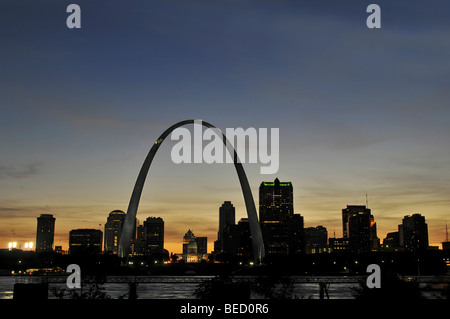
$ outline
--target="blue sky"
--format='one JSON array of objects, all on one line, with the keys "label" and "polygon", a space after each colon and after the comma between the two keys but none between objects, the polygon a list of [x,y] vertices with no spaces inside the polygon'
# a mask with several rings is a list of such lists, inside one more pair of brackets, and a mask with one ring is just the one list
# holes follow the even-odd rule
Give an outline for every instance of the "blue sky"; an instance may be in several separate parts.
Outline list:
[{"label": "blue sky", "polygon": [[[105,223],[107,214],[114,209],[126,210],[133,185],[141,164],[153,142],[169,126],[183,119],[203,119],[222,129],[229,127],[280,128],[280,169],[276,175],[259,175],[259,165],[244,164],[257,204],[258,184],[278,177],[294,184],[295,211],[305,216],[305,226],[324,225],[331,234],[341,235],[341,209],[348,204],[365,203],[365,194],[369,193],[369,203],[378,225],[378,235],[382,240],[387,232],[394,231],[404,215],[419,212],[427,218],[431,242],[437,244],[444,239],[444,226],[449,214],[450,129],[449,84],[450,64],[449,3],[445,1],[376,1],[382,9],[382,29],[372,30],[365,26],[367,1],[77,1],[82,11],[82,29],[71,30],[66,27],[66,7],[71,1],[3,1],[0,5],[0,220],[0,248],[10,240],[32,240],[35,235],[35,218],[42,213],[53,213],[57,219],[57,243],[66,246],[69,229],[92,227]],[[218,209],[225,200],[230,200],[236,205],[238,218],[246,215],[236,173],[231,165],[175,165],[170,160],[171,141],[161,147],[150,172],[138,215],[142,221],[148,216],[161,216],[166,222],[166,240],[171,250],[181,250],[181,238],[190,226],[198,236],[207,236],[210,244],[217,238]]]}]

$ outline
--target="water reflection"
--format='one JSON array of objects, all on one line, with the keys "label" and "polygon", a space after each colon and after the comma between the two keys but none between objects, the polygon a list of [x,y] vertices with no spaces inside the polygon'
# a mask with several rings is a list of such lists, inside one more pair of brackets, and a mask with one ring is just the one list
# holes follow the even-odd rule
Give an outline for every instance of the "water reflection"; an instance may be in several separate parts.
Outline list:
[{"label": "water reflection", "polygon": [[[198,287],[198,283],[138,283],[136,291],[138,299],[191,299],[195,298],[194,293]],[[320,289],[318,283],[294,283],[291,288],[290,297],[297,299],[319,299]],[[353,289],[359,286],[357,283],[333,283],[328,286],[328,294],[331,299],[354,299]],[[99,286],[99,290],[105,293],[109,298],[113,299],[128,298],[129,288],[128,283],[106,283]],[[17,282],[17,277],[9,276],[0,276],[0,299],[13,299],[14,282]],[[62,290],[69,291],[65,283],[50,283],[48,291],[48,299],[59,299],[55,296],[54,291]],[[424,291],[424,297],[432,299],[442,298],[441,293]],[[250,297],[252,299],[258,299],[265,297],[252,290]],[[87,285],[83,285],[83,289],[88,289]],[[327,277],[322,277],[325,282]]]}]

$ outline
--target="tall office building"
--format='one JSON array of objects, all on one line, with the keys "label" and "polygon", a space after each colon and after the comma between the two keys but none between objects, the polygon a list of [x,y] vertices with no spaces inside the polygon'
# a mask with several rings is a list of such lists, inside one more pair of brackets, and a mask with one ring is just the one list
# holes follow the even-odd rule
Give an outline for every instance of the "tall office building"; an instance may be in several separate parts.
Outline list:
[{"label": "tall office building", "polygon": [[225,201],[219,209],[219,222],[218,239],[214,243],[214,249],[217,253],[224,250],[224,233],[227,227],[231,225],[235,225],[235,208],[230,201]]},{"label": "tall office building", "polygon": [[100,253],[102,250],[102,246],[103,234],[101,230],[93,229],[77,229],[69,231],[69,254],[84,253],[91,254]]},{"label": "tall office building", "polygon": [[238,225],[230,225],[225,229],[224,234],[224,247],[223,251],[234,255],[248,257],[253,256],[252,238],[251,236],[248,218],[243,218],[239,220]]},{"label": "tall office building", "polygon": [[402,238],[401,242],[404,246],[404,250],[414,252],[423,251],[427,249],[429,244],[428,235],[428,230],[427,225],[425,221],[425,217],[420,214],[414,214],[412,215],[404,216],[402,223],[402,227],[399,227],[401,236]]},{"label": "tall office building", "polygon": [[164,220],[160,217],[149,217],[144,221],[143,225],[138,226],[137,231],[137,238],[132,240],[132,255],[150,255],[156,252],[162,252],[164,249]]},{"label": "tall office building", "polygon": [[349,238],[349,227],[348,222],[349,224],[349,219],[352,215],[356,215],[361,213],[370,216],[371,214],[371,210],[367,208],[363,205],[347,205],[347,207],[343,209],[342,210],[343,235],[344,238]]},{"label": "tall office building", "polygon": [[377,236],[377,225],[374,219],[373,215],[370,215],[370,249],[373,250],[377,250],[380,246],[380,240]]},{"label": "tall office building", "polygon": [[291,182],[280,182],[277,177],[273,182],[262,182],[259,189],[259,217],[267,254],[286,254],[290,253],[290,246],[292,238],[293,228],[293,188]]},{"label": "tall office building", "polygon": [[144,226],[140,224],[137,228],[137,234],[136,238],[132,239],[131,242],[131,251],[132,255],[145,255],[146,251],[145,240],[145,233]]},{"label": "tall office building", "polygon": [[197,252],[199,256],[199,258],[201,258],[205,255],[207,254],[207,237],[196,237],[197,248]]},{"label": "tall office building", "polygon": [[359,205],[347,205],[347,207],[342,210],[343,234],[343,238],[348,239],[349,245],[349,250],[356,253],[364,253],[378,248],[379,239],[377,238],[376,227],[376,223],[370,209],[365,206]]},{"label": "tall office building", "polygon": [[371,248],[370,235],[370,215],[364,212],[361,212],[350,215],[348,221],[348,231],[349,245],[350,251],[357,253],[361,253],[370,252]]},{"label": "tall office building", "polygon": [[120,237],[126,214],[120,210],[113,210],[109,215],[106,223],[104,229],[104,248],[105,252],[117,254],[119,249]]},{"label": "tall office building", "polygon": [[293,221],[292,219],[293,226],[292,243],[290,251],[293,253],[304,253],[306,248],[306,241],[304,223],[304,217],[299,214],[293,214]]},{"label": "tall office building", "polygon": [[41,214],[37,219],[36,245],[36,252],[45,252],[53,250],[54,236],[55,218],[50,214]]},{"label": "tall office building", "polygon": [[160,217],[150,217],[145,220],[143,225],[144,229],[144,239],[146,242],[146,247],[148,251],[162,251],[164,248],[164,220]]}]

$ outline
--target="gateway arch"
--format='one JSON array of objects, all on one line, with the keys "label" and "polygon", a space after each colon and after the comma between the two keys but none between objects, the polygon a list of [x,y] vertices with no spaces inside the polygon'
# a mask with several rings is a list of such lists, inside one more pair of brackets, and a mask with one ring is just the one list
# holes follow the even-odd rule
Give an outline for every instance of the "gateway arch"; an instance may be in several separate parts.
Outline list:
[{"label": "gateway arch", "polygon": [[[133,231],[135,226],[135,221],[141,195],[147,175],[154,157],[157,151],[164,140],[172,131],[179,127],[189,124],[197,124],[199,121],[191,119],[179,122],[166,129],[162,135],[156,140],[149,152],[141,168],[131,196],[122,231],[119,246],[119,256],[122,258],[129,256]],[[211,124],[203,121],[200,122],[203,126],[214,129],[217,134],[222,134],[223,143],[230,153],[234,152],[234,165],[239,178],[247,212],[252,240],[253,249],[255,262],[259,263],[263,260],[265,253],[263,239],[252,194],[243,166],[237,159],[237,153],[231,144],[227,143],[227,139],[224,133]]]}]

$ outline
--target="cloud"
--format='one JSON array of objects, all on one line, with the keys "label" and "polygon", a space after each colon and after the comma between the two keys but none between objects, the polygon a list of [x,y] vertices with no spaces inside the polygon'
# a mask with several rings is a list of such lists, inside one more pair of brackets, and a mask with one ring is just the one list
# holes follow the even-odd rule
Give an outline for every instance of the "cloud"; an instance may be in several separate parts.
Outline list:
[{"label": "cloud", "polygon": [[24,179],[33,177],[39,174],[43,163],[39,161],[35,161],[30,163],[21,165],[9,166],[0,166],[0,179],[6,179],[10,178],[17,179]]}]

